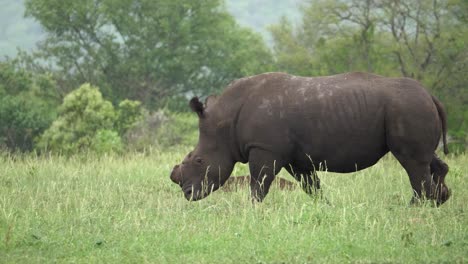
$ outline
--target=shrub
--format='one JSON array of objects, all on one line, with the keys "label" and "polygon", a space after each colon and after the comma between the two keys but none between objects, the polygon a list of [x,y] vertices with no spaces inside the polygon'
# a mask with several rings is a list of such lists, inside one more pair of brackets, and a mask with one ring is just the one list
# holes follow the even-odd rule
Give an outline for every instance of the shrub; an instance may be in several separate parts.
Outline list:
[{"label": "shrub", "polygon": [[33,146],[34,138],[39,135],[49,126],[53,119],[54,114],[41,103],[33,99],[28,100],[22,97],[5,95],[5,96],[0,95],[0,145],[4,145],[8,149],[12,151],[24,151],[31,150]]},{"label": "shrub", "polygon": [[182,113],[171,113],[166,124],[160,128],[157,132],[157,137],[159,145],[166,147],[176,145],[193,146],[197,144],[198,138],[198,118],[194,113],[184,112]]},{"label": "shrub", "polygon": [[45,131],[38,143],[38,148],[54,151],[58,151],[67,154],[73,153],[88,149],[94,141],[95,136],[99,130],[112,130],[116,119],[116,114],[111,103],[103,99],[101,94],[97,88],[85,83],[78,89],[72,92],[65,97],[62,105],[59,110],[59,116],[52,124],[50,128]]},{"label": "shrub", "polygon": [[143,116],[141,102],[126,99],[120,102],[118,107],[117,114],[116,126],[118,131],[120,135],[122,135],[139,121],[143,119]]},{"label": "shrub", "polygon": [[41,137],[38,143],[38,149],[60,152],[64,154],[73,154],[82,151],[86,151],[90,150],[98,153],[119,152],[123,151],[123,145],[121,136],[139,120],[142,118],[142,112],[141,103],[137,101],[125,100],[120,103],[116,110],[111,103],[103,98],[98,88],[84,83],[81,87],[73,91],[66,96],[63,103],[59,109],[59,116],[45,132]]},{"label": "shrub", "polygon": [[124,141],[128,149],[133,150],[140,151],[144,150],[150,146],[158,146],[157,132],[161,127],[167,123],[168,119],[167,115],[162,110],[158,110],[160,111],[150,113],[145,111],[140,121],[137,122],[132,128],[128,129],[124,136]]},{"label": "shrub", "polygon": [[98,130],[92,141],[92,145],[91,149],[95,152],[99,154],[110,153],[118,153],[122,152],[123,148],[122,140],[117,132],[112,130]]},{"label": "shrub", "polygon": [[174,113],[160,110],[152,113],[145,113],[144,118],[141,119],[133,128],[129,129],[125,135],[125,142],[130,149],[139,151],[143,150],[149,146],[153,146],[157,147],[166,148],[177,145],[192,146],[196,144],[198,137],[198,123],[196,115],[192,113]]}]

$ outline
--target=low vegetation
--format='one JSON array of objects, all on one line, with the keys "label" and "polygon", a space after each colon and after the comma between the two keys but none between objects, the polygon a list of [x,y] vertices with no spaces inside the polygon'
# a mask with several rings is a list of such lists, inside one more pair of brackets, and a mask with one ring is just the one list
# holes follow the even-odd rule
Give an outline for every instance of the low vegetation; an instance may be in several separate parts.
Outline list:
[{"label": "low vegetation", "polygon": [[[464,263],[468,259],[467,174],[468,155],[444,157],[451,169],[446,182],[452,189],[453,197],[438,209],[429,204],[418,207],[409,207],[411,189],[407,175],[393,157],[389,156],[370,169],[351,174],[320,173],[324,194],[324,199],[313,199],[297,188],[288,191],[273,187],[263,204],[252,204],[247,187],[230,192],[218,191],[202,201],[192,203],[185,200],[179,187],[169,180],[170,169],[188,152],[187,148],[174,148],[164,152],[148,149],[144,153],[121,156],[78,155],[70,157],[1,154],[0,159],[0,257],[1,263],[42,263],[46,262],[103,263],[345,263],[353,262],[376,263]],[[234,175],[245,175],[249,172],[245,165],[235,167]],[[292,180],[283,170],[279,176]]]},{"label": "low vegetation", "polygon": [[[330,1],[288,0],[302,8],[293,11],[275,2],[273,9],[289,15],[267,29],[271,36],[268,46],[260,34],[239,25],[221,0],[168,0],[74,1],[24,0],[26,15],[40,24],[45,39],[31,53],[20,51],[16,57],[0,59],[0,263],[342,263],[351,262],[380,263],[465,263],[468,257],[467,176],[468,116],[466,83],[468,2],[459,0],[443,1],[380,1],[336,0]],[[251,204],[248,187],[243,184],[217,192],[199,202],[187,202],[178,186],[169,181],[170,171],[198,141],[197,116],[188,112],[187,100],[192,96],[204,97],[219,92],[235,79],[269,71],[280,71],[307,76],[328,75],[350,71],[366,71],[388,76],[403,76],[417,79],[446,105],[451,155],[443,157],[451,168],[446,180],[453,193],[451,199],[438,209],[431,204],[413,207],[408,204],[412,194],[407,174],[390,155],[370,169],[350,174],[320,173],[324,199],[309,197],[299,188],[282,189],[277,183],[263,203]],[[248,2],[243,0],[229,5],[231,9],[244,14],[256,11],[259,1],[245,12]],[[259,27],[278,15],[265,6],[268,16],[260,17]],[[238,165],[233,175],[248,175],[247,165]],[[283,170],[279,177],[292,180]]]}]

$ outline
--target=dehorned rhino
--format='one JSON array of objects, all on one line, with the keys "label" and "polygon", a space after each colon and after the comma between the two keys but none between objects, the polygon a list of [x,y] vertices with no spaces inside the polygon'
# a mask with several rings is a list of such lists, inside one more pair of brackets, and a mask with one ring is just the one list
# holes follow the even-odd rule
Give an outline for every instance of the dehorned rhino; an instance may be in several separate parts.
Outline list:
[{"label": "dehorned rhino", "polygon": [[444,146],[444,153],[448,153],[446,143],[446,114],[441,103],[418,82],[408,78],[389,78],[366,73],[354,72],[324,77],[301,77],[280,73],[267,73],[237,80],[231,83],[220,96],[209,96],[203,105],[196,96],[189,103],[192,110],[197,113],[199,120],[199,140],[195,149],[186,156],[182,163],[173,168],[170,178],[181,187],[186,199],[193,201],[204,198],[224,184],[230,176],[236,162],[249,163],[251,194],[254,201],[263,201],[276,174],[283,168],[299,181],[306,193],[313,194],[321,187],[316,170],[345,173],[358,171],[372,166],[383,156],[390,151],[407,172],[414,194],[412,201],[425,197],[442,204],[449,198],[450,192],[444,181],[449,167],[434,153],[442,136]]}]

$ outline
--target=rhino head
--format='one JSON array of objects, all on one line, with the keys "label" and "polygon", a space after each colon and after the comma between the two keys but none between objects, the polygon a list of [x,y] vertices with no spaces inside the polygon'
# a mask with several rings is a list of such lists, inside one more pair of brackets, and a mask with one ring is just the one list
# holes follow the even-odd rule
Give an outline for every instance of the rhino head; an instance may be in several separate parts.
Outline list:
[{"label": "rhino head", "polygon": [[197,113],[199,120],[199,141],[195,149],[186,155],[182,163],[175,166],[172,171],[170,177],[172,181],[181,187],[186,199],[190,201],[195,201],[204,198],[224,184],[229,177],[233,169],[235,163],[230,153],[228,141],[230,136],[226,133],[228,126],[221,121],[215,112],[210,112],[209,109],[216,99],[215,97],[209,97],[205,103],[205,107],[195,96],[190,102],[190,106],[193,111]]}]

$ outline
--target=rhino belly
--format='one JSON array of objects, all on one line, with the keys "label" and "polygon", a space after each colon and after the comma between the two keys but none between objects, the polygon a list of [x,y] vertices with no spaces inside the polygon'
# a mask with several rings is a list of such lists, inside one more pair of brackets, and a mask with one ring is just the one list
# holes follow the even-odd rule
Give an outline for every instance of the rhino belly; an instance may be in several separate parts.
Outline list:
[{"label": "rhino belly", "polygon": [[326,144],[315,144],[311,145],[307,144],[301,144],[305,147],[298,148],[296,149],[292,163],[303,171],[322,170],[326,170],[332,172],[353,172],[367,168],[375,164],[383,156],[389,151],[384,139],[381,141],[365,139],[363,138],[361,142],[330,142]]},{"label": "rhino belly", "polygon": [[331,124],[320,126],[315,122],[302,126],[301,131],[294,133],[296,136],[294,140],[296,146],[293,151],[294,162],[305,166],[309,169],[314,167],[333,172],[352,172],[363,169],[373,165],[384,155],[389,151],[386,140],[385,125],[384,127],[383,118],[379,120],[378,116],[374,116],[373,120],[365,123],[362,118],[361,122],[355,121],[353,125],[343,126],[344,122],[335,122],[335,124]]}]

